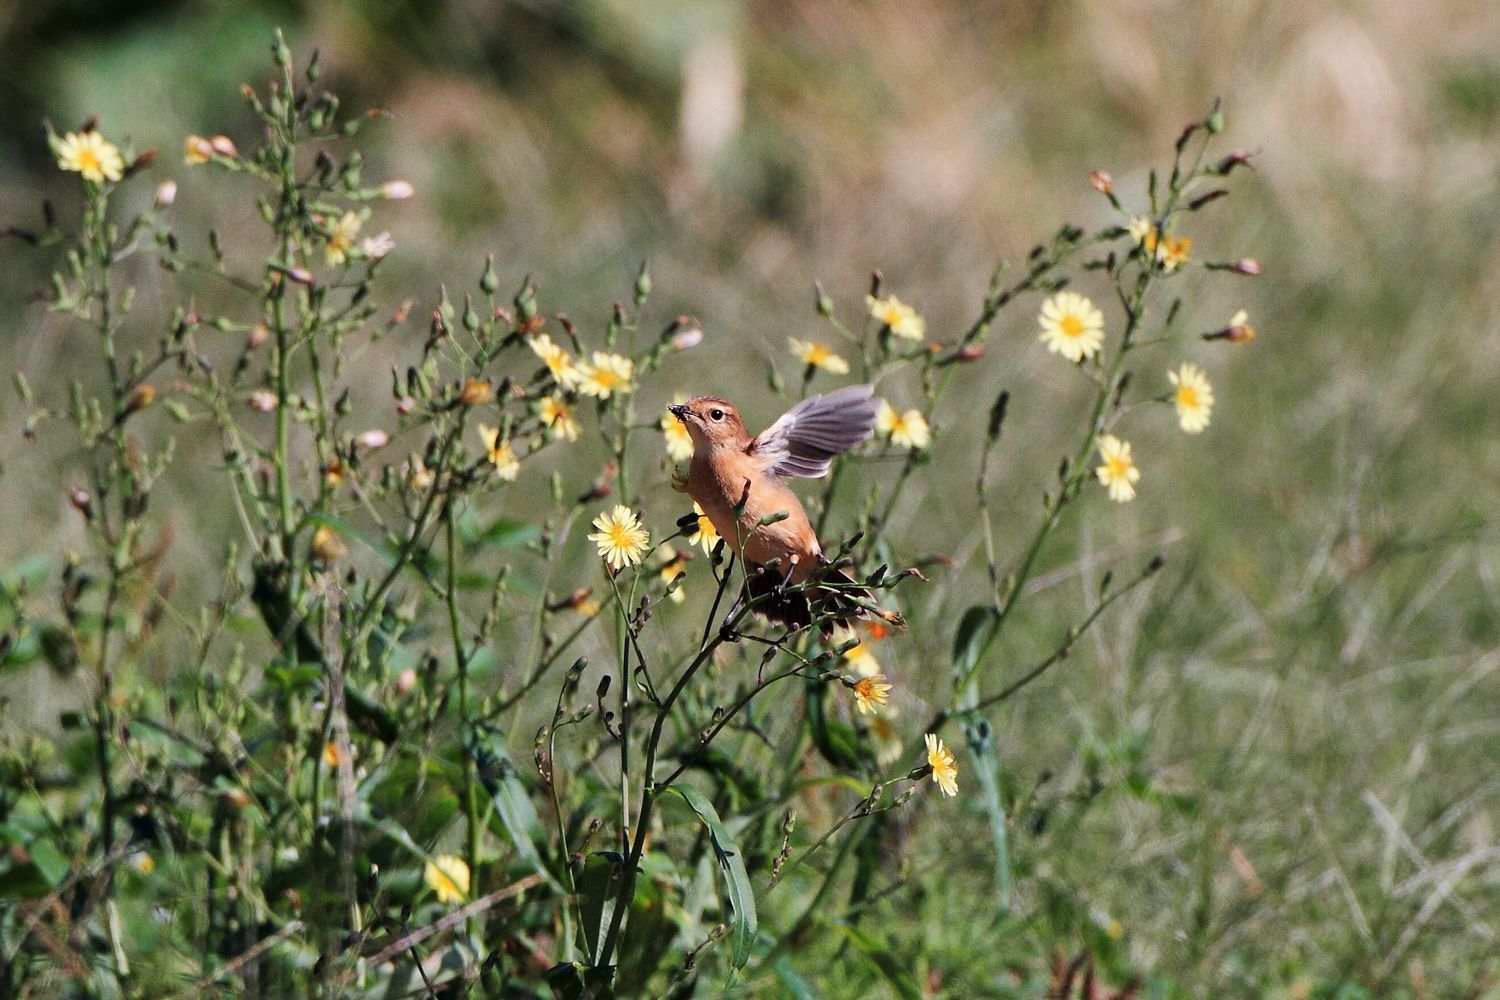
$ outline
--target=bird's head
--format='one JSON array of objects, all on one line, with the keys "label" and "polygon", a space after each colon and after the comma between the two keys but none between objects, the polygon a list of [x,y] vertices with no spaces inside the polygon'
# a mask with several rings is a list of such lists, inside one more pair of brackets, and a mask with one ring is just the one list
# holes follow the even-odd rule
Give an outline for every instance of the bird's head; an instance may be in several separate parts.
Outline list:
[{"label": "bird's head", "polygon": [[750,440],[738,409],[724,399],[714,396],[699,396],[683,403],[670,406],[669,411],[686,427],[695,446],[743,448]]}]

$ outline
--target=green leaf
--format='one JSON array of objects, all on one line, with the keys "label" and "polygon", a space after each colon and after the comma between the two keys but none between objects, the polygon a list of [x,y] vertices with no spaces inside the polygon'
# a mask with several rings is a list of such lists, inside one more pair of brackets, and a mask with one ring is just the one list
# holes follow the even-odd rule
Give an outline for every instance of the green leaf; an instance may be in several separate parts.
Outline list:
[{"label": "green leaf", "polygon": [[893,953],[888,943],[869,931],[847,925],[835,925],[849,940],[852,945],[872,962],[884,977],[895,993],[904,1000],[922,1000],[922,993],[913,979],[905,962]]},{"label": "green leaf", "polygon": [[498,518],[487,527],[481,528],[471,509],[461,516],[456,528],[461,541],[467,546],[494,545],[505,548],[522,547],[540,538],[540,531],[535,525],[519,519],[504,517]]},{"label": "green leaf", "polygon": [[1011,868],[1008,847],[1007,820],[999,782],[999,759],[992,731],[987,721],[982,718],[970,718],[965,721],[965,731],[974,760],[974,770],[981,789],[983,804],[989,819],[995,861],[997,917],[1003,917],[1010,912]]},{"label": "green leaf", "polygon": [[492,726],[484,726],[475,730],[470,743],[470,753],[477,767],[480,780],[491,797],[498,821],[519,855],[537,872],[550,880],[551,876],[544,864],[536,845],[537,839],[543,836],[541,823],[526,788],[522,783],[507,748],[503,732]]},{"label": "green leaf", "polygon": [[998,617],[994,609],[988,605],[973,605],[965,612],[960,621],[955,635],[952,655],[954,674],[959,677],[967,676],[973,669]]},{"label": "green leaf", "polygon": [[69,873],[70,866],[66,857],[51,841],[37,840],[27,845],[26,849],[33,864],[51,888],[55,889]]},{"label": "green leaf", "polygon": [[616,851],[592,852],[585,858],[582,872],[575,879],[588,955],[596,959],[599,953],[601,941],[612,919],[623,881],[622,873],[625,866],[625,858]]},{"label": "green leaf", "polygon": [[748,961],[758,928],[754,896],[741,851],[724,826],[711,802],[694,786],[682,784],[674,784],[663,787],[661,792],[672,792],[682,797],[703,823],[709,832],[721,873],[725,878],[727,895],[734,914],[730,923],[733,948],[732,967],[737,970],[743,968]]}]

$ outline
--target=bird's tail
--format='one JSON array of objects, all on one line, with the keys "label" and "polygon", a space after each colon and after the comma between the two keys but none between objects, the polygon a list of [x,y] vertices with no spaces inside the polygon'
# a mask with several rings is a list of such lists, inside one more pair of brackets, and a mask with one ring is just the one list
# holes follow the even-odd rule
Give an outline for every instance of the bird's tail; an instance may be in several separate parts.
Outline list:
[{"label": "bird's tail", "polygon": [[848,626],[853,620],[875,618],[895,628],[904,629],[907,625],[900,613],[875,605],[870,590],[841,570],[826,569],[801,588],[791,589],[784,586],[784,576],[773,566],[759,568],[748,577],[749,596],[752,601],[760,601],[755,610],[769,620],[792,628],[809,627],[816,619],[823,639],[831,636],[836,626]]}]

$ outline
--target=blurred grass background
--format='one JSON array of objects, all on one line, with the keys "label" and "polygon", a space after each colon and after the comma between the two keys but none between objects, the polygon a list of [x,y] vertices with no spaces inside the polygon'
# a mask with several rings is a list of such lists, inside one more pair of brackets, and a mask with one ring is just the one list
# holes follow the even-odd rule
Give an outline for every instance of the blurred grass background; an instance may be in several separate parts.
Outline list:
[{"label": "blurred grass background", "polygon": [[[351,107],[381,105],[392,120],[364,134],[368,179],[409,178],[418,197],[379,208],[367,230],[394,232],[386,285],[431,305],[436,278],[470,282],[490,251],[508,287],[533,273],[547,307],[601,319],[649,256],[660,315],[694,314],[709,338],[671,373],[685,389],[741,397],[755,421],[775,416],[762,358],[785,363],[785,337],[815,331],[811,280],[822,279],[846,316],[856,316],[871,267],[926,314],[933,339],[952,339],[972,319],[995,261],[1020,258],[1062,220],[1100,224],[1109,208],[1087,185],[1090,168],[1110,170],[1127,204],[1143,205],[1146,169],[1217,95],[1226,102],[1229,147],[1257,148],[1256,169],[1192,231],[1198,259],[1262,258],[1261,279],[1174,281],[1198,329],[1247,307],[1261,336],[1247,349],[1197,348],[1218,389],[1213,427],[1190,447],[1167,426],[1138,440],[1143,496],[1127,508],[1088,503],[1048,562],[1065,570],[1031,611],[1038,649],[1057,631],[1047,608],[1076,609],[1104,559],[1165,544],[1170,566],[1154,589],[1112,614],[1067,664],[1007,707],[996,725],[1011,785],[1037,808],[1015,820],[1018,892],[1045,891],[1095,924],[1126,965],[1187,986],[1244,995],[1306,995],[1319,984],[1362,981],[1378,995],[1452,996],[1493,987],[1499,907],[1500,551],[1489,515],[1500,499],[1500,189],[1500,7],[1486,2],[1303,4],[1282,0],[1032,3],[632,0],[215,4],[163,2],[0,4],[0,221],[33,225],[43,196],[74,205],[42,142],[41,118],[68,128],[97,113],[106,135],[164,151],[157,173],[180,180],[176,228],[189,246],[251,222],[245,200],[221,200],[225,179],[179,166],[183,136],[224,132],[249,147],[238,84],[265,77],[270,29],[281,24],[300,57],[320,46],[327,84]],[[1003,315],[986,360],[984,393],[947,405],[932,471],[902,505],[927,548],[972,557],[972,469],[943,457],[967,454],[995,390],[1015,392],[997,498],[1001,526],[1024,533],[1071,424],[1058,415],[1078,386],[1034,345],[1034,301]],[[943,995],[981,995],[1000,964],[1034,967],[1059,943],[1043,920],[994,927],[972,915],[990,905],[986,821],[973,798],[919,864],[931,887],[922,907],[884,914],[919,963],[947,971]],[[0,403],[4,565],[65,544],[78,526],[38,463],[69,460],[21,441],[19,404]],[[0,318],[0,368],[21,368],[54,399],[74,375],[58,324],[31,306]],[[900,684],[945,691],[948,635],[912,633],[879,653]],[[0,276],[6,303],[19,303],[45,276],[37,259],[6,246]],[[182,547],[218,516],[190,481],[173,485]],[[1114,795],[1083,809],[1092,777],[1139,775],[1181,799]],[[10,678],[7,724],[47,725],[44,698]],[[933,589],[931,611],[957,614],[969,573]],[[991,669],[996,683],[1030,663],[1030,650],[1007,649]]]}]

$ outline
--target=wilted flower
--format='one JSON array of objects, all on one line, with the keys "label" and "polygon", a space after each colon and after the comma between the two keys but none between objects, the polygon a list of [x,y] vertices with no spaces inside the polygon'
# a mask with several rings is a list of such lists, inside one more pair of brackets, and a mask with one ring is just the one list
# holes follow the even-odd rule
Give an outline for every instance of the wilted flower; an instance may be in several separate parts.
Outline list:
[{"label": "wilted flower", "polygon": [[1232,316],[1227,326],[1221,330],[1203,335],[1205,340],[1224,340],[1231,343],[1244,343],[1254,339],[1256,335],[1255,329],[1249,325],[1247,312],[1241,308]]},{"label": "wilted flower", "polygon": [[354,211],[345,211],[330,227],[325,248],[325,259],[330,266],[345,263],[349,250],[353,247],[362,223],[360,218]]},{"label": "wilted flower", "polygon": [[310,549],[313,557],[319,561],[327,563],[335,562],[348,554],[347,547],[334,529],[327,525],[319,525],[315,530],[311,540]]},{"label": "wilted flower", "polygon": [[824,343],[813,341],[805,341],[790,337],[788,341],[791,351],[806,365],[813,368],[819,368],[834,374],[847,374],[850,370],[848,362]]},{"label": "wilted flower", "polygon": [[363,256],[371,260],[380,260],[394,250],[396,245],[389,231],[383,231],[372,237],[368,237],[361,241],[360,249]]},{"label": "wilted flower", "polygon": [[1213,389],[1203,370],[1191,362],[1183,362],[1179,370],[1168,372],[1169,379],[1175,387],[1174,402],[1181,428],[1188,433],[1199,433],[1208,426],[1214,401]]},{"label": "wilted flower", "polygon": [[380,190],[383,197],[390,200],[403,200],[412,197],[414,193],[414,186],[409,181],[397,179],[388,181],[381,185]]},{"label": "wilted flower", "polygon": [[1107,195],[1111,193],[1113,188],[1111,175],[1104,171],[1100,170],[1095,170],[1090,173],[1089,180],[1091,185],[1099,192]]},{"label": "wilted flower", "polygon": [[1170,273],[1189,260],[1193,239],[1183,236],[1163,236],[1155,249],[1156,258],[1162,265],[1164,271]]},{"label": "wilted flower", "polygon": [[958,792],[957,779],[958,771],[954,755],[944,744],[941,738],[929,732],[924,738],[928,764],[931,769],[933,779],[943,793],[948,796],[956,796]]},{"label": "wilted flower", "polygon": [[415,454],[409,461],[407,467],[407,483],[413,490],[424,491],[431,487],[434,480],[434,474],[425,464],[421,456]]},{"label": "wilted flower", "polygon": [[879,321],[896,336],[911,340],[920,340],[925,334],[925,321],[912,307],[904,303],[894,295],[882,298],[867,294],[866,300],[869,311],[872,317]]},{"label": "wilted flower", "polygon": [[710,519],[704,512],[697,502],[693,502],[693,510],[697,517],[695,529],[689,538],[689,545],[699,545],[707,555],[711,555],[720,538],[717,530]]},{"label": "wilted flower", "polygon": [[210,162],[214,154],[213,144],[206,138],[195,135],[189,135],[186,139],[184,145],[184,161],[186,165],[195,166]]},{"label": "wilted flower", "polygon": [[469,406],[481,405],[489,402],[493,395],[492,385],[487,379],[467,378],[459,394],[459,401],[462,405]]},{"label": "wilted flower", "polygon": [[898,412],[888,402],[882,401],[876,417],[876,427],[879,432],[889,437],[893,444],[913,450],[921,450],[927,448],[930,443],[930,429],[923,415],[916,409],[909,409],[903,413]]},{"label": "wilted flower", "polygon": [[670,344],[673,350],[680,351],[691,349],[701,343],[705,335],[703,330],[695,324],[677,332],[671,339]]},{"label": "wilted flower", "polygon": [[542,398],[538,405],[538,414],[543,425],[567,441],[576,441],[580,433],[579,425],[572,413],[571,408],[562,397],[550,395]]},{"label": "wilted flower", "polygon": [[1098,480],[1108,488],[1109,496],[1117,502],[1127,502],[1135,497],[1135,483],[1140,479],[1140,472],[1134,463],[1130,443],[1109,434],[1104,434],[1099,438],[1098,447],[1103,463],[1095,469]]},{"label": "wilted flower", "polygon": [[600,515],[592,522],[597,531],[587,536],[589,540],[596,543],[599,553],[611,568],[616,570],[638,563],[649,546],[649,533],[641,524],[637,516],[630,508],[623,505],[616,505],[612,511]]},{"label": "wilted flower", "polygon": [[378,428],[368,430],[361,433],[355,439],[358,446],[365,449],[370,450],[381,448],[389,443],[390,437],[388,432]]},{"label": "wilted flower", "polygon": [[508,439],[500,440],[500,429],[480,423],[477,429],[485,445],[487,458],[495,469],[498,478],[508,481],[513,481],[519,476],[520,462]]},{"label": "wilted flower", "polygon": [[1042,328],[1039,337],[1051,353],[1058,353],[1075,364],[1094,355],[1103,344],[1103,314],[1087,297],[1064,289],[1044,301],[1039,320]]},{"label": "wilted flower", "polygon": [[124,163],[119,149],[105,139],[96,131],[68,133],[57,143],[58,165],[62,170],[80,173],[85,180],[98,183],[119,181],[123,175]]},{"label": "wilted flower", "polygon": [[[668,410],[661,418],[659,425],[664,435],[667,453],[670,459],[675,462],[686,461],[692,457],[694,450],[692,439],[685,425]],[[677,396],[673,400],[674,404],[685,402],[685,397]]]},{"label": "wilted flower", "polygon": [[130,392],[124,404],[124,413],[128,415],[148,408],[153,405],[157,397],[157,392],[153,385],[142,383],[135,386]]},{"label": "wilted flower", "polygon": [[435,894],[440,903],[449,904],[462,903],[467,897],[470,886],[470,870],[468,864],[460,857],[449,855],[438,855],[424,865],[424,882]]},{"label": "wilted flower", "polygon": [[634,361],[618,354],[596,351],[591,354],[591,362],[580,362],[577,367],[577,380],[579,392],[605,400],[615,393],[627,394],[633,391]]}]

